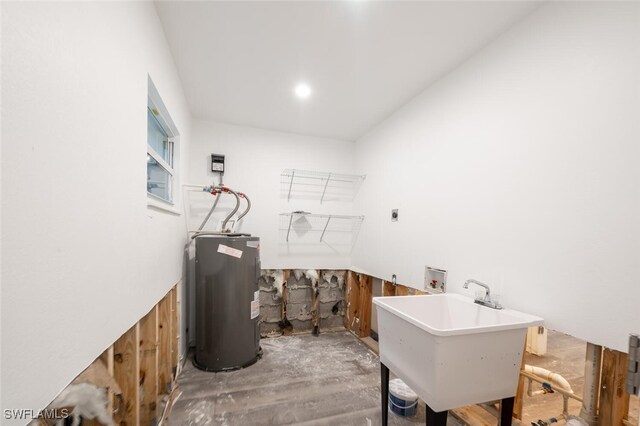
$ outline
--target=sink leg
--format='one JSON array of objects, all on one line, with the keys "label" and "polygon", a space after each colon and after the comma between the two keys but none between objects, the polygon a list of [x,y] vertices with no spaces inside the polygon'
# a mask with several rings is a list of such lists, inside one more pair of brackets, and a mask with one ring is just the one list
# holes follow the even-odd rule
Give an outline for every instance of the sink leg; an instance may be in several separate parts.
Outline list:
[{"label": "sink leg", "polygon": [[500,426],[512,426],[512,421],[515,397],[508,398],[502,399],[500,407]]},{"label": "sink leg", "polygon": [[447,422],[448,412],[447,410],[439,412],[433,411],[429,405],[426,405],[426,426],[446,426]]},{"label": "sink leg", "polygon": [[388,403],[389,381],[389,368],[387,367],[381,362],[380,364],[381,368],[381,401],[382,409],[382,426],[387,426],[388,422]]}]

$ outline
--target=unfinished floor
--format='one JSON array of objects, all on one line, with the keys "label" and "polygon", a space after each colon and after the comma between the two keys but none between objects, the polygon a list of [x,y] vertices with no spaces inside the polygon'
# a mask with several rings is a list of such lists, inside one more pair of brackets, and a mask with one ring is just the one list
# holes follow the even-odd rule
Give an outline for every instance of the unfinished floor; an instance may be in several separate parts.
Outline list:
[{"label": "unfinished floor", "polygon": [[[319,337],[301,335],[262,339],[261,344],[265,355],[257,364],[243,370],[225,373],[208,373],[195,369],[189,361],[178,380],[179,396],[172,409],[169,419],[169,425],[301,425],[380,425],[380,406],[379,361],[376,354],[377,342],[366,338],[371,350],[350,332],[322,333]],[[526,363],[551,370],[564,376],[578,395],[582,393],[584,368],[585,342],[562,333],[548,331],[548,353],[542,357],[527,354]],[[562,399],[557,393],[532,397],[524,396],[523,418],[520,424],[527,425],[534,421],[559,415],[562,410]],[[425,405],[420,401],[417,415],[412,418],[402,418],[389,413],[389,424],[398,426],[425,424]],[[474,416],[473,424],[491,425],[498,421],[482,409],[471,412],[468,408],[455,411],[462,420],[466,414]],[[631,397],[630,417],[636,422],[639,404],[638,397]],[[466,423],[449,414],[448,426],[460,426]],[[570,401],[570,414],[577,415],[580,410],[580,402]]]},{"label": "unfinished floor", "polygon": [[[570,384],[575,394],[582,396],[584,384],[584,364],[586,349],[586,342],[571,336],[548,329],[548,340],[547,353],[543,356],[538,356],[526,353],[525,363],[544,368],[562,375]],[[523,414],[522,421],[526,426],[539,419],[545,420],[554,417],[558,417],[562,411],[562,398],[558,393],[541,395],[530,397],[525,393],[523,397]],[[639,397],[631,396],[630,403],[629,416],[632,420],[632,424],[637,424],[640,405]],[[579,416],[581,405],[579,401],[569,399],[569,414]],[[540,389],[540,384],[533,384],[533,390]]]},{"label": "unfinished floor", "polygon": [[[348,332],[322,333],[319,337],[303,335],[262,339],[263,357],[257,364],[242,370],[223,373],[209,373],[198,370],[188,362],[178,380],[180,394],[171,411],[168,423],[173,426],[194,425],[358,425],[381,425],[380,400],[380,370],[378,357],[357,338]],[[421,402],[416,416],[412,418],[402,418],[390,413],[389,420],[390,426],[425,424],[425,407]],[[450,415],[448,424],[454,426],[463,425]]]}]

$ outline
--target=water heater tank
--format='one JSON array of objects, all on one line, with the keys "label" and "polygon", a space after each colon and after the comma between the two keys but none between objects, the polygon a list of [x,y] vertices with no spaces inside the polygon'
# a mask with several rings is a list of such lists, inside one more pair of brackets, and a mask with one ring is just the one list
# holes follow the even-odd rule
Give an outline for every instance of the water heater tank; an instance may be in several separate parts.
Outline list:
[{"label": "water heater tank", "polygon": [[259,295],[258,280],[260,275],[259,238],[243,235],[208,235],[198,236],[195,241],[196,247],[195,259],[196,265],[195,301],[196,321],[196,350],[194,362],[196,367],[209,371],[221,371],[243,368],[256,362],[260,354],[259,337]]}]

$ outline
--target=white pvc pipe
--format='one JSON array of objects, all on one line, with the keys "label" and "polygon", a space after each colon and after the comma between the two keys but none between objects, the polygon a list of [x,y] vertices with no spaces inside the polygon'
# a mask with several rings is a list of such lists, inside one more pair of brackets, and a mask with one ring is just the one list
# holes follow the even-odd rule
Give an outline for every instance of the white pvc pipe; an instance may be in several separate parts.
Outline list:
[{"label": "white pvc pipe", "polygon": [[591,343],[587,343],[585,363],[584,385],[583,396],[583,404],[580,413],[580,417],[590,425],[596,425],[598,420],[598,402],[601,378],[602,360],[602,346],[596,345]]},{"label": "white pvc pipe", "polygon": [[543,368],[529,365],[525,365],[525,371],[532,374],[549,381],[557,387],[570,393],[574,393],[568,381],[564,377],[559,374],[555,373]]},{"label": "white pvc pipe", "polygon": [[537,391],[532,391],[527,394],[530,396],[534,396],[548,394],[546,393],[549,393],[544,390],[535,390]]},{"label": "white pvc pipe", "polygon": [[[568,419],[569,415],[568,408],[568,404],[569,394],[574,394],[574,393],[568,381],[562,376],[560,374],[554,373],[546,369],[525,364],[525,372],[544,380],[551,382],[552,387],[555,387],[557,391],[563,391],[563,411],[562,418]],[[532,396],[547,393],[543,390],[532,392],[531,390],[531,378],[529,381],[528,395]]]}]

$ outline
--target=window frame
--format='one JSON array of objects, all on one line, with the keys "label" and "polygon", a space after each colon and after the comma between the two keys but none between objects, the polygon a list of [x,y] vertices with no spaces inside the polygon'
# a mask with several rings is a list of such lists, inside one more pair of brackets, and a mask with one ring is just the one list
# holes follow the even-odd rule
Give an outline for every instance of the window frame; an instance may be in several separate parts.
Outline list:
[{"label": "window frame", "polygon": [[[174,123],[151,78],[149,76],[148,82],[147,108],[156,120],[167,136],[168,146],[167,145],[169,163],[149,144],[149,135],[147,129],[146,151],[147,164],[150,157],[160,165],[170,176],[170,181],[169,200],[152,193],[147,190],[147,206],[179,215],[180,213],[177,209],[178,184],[179,172],[177,166],[178,162],[179,144],[179,133]],[[149,116],[147,111],[146,118],[147,116],[146,124],[148,130],[148,125]]]}]

